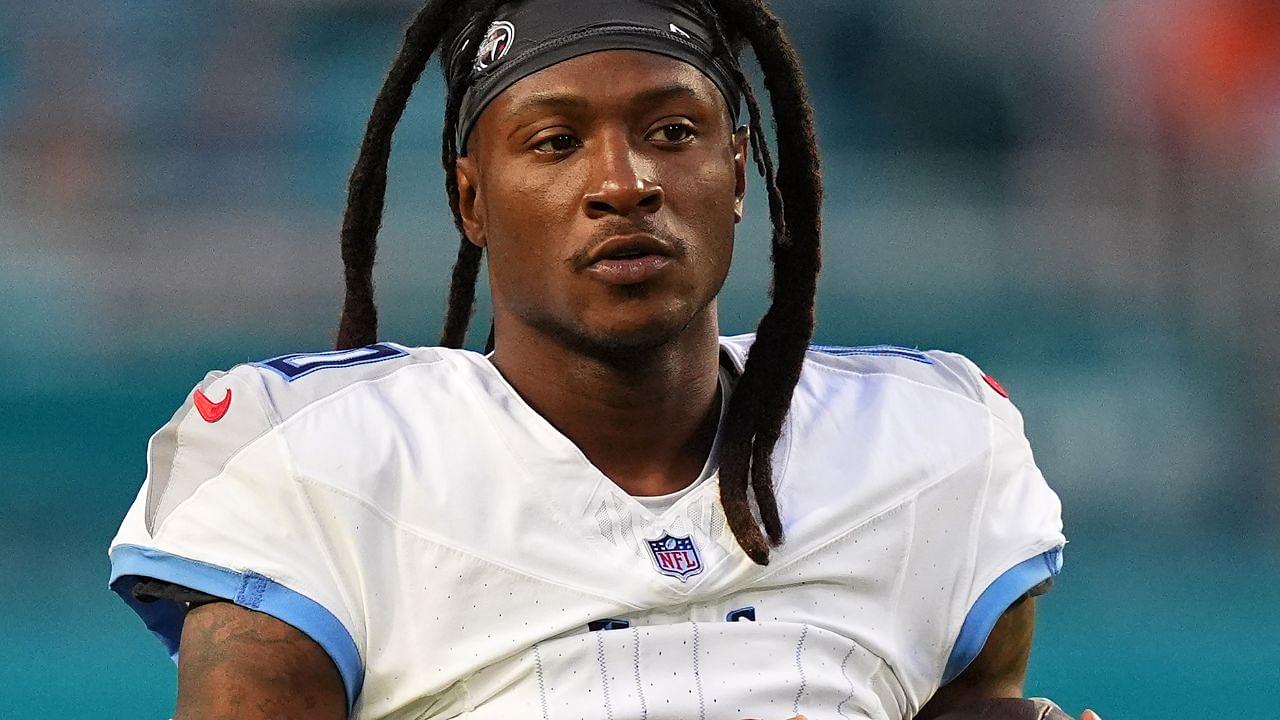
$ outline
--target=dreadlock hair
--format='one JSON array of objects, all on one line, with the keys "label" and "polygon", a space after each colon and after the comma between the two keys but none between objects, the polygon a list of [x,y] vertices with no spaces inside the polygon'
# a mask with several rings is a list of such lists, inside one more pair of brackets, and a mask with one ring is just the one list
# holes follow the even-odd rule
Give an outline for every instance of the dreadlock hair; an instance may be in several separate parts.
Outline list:
[{"label": "dreadlock hair", "polygon": [[[773,274],[770,305],[760,323],[744,369],[730,397],[721,438],[720,497],[728,525],[745,553],[759,565],[769,564],[770,548],[783,542],[784,534],[773,483],[772,459],[813,332],[816,286],[820,265],[822,183],[809,96],[795,50],[763,0],[695,0],[714,32],[715,52],[731,70],[747,104],[754,162],[764,179],[771,217]],[[466,31],[468,47],[478,47],[501,0],[429,0],[413,18],[374,105],[350,181],[341,234],[345,295],[336,346],[339,350],[360,347],[377,341],[377,318],[372,274],[383,210],[392,135],[431,56]],[[483,253],[463,234],[455,169],[459,154],[457,132],[459,109],[468,78],[464,72],[449,84],[442,138],[442,160],[449,203],[460,238],[440,345],[458,349],[465,343]],[[750,43],[769,93],[776,134],[777,164],[765,138],[760,106],[735,57],[742,43]]]}]

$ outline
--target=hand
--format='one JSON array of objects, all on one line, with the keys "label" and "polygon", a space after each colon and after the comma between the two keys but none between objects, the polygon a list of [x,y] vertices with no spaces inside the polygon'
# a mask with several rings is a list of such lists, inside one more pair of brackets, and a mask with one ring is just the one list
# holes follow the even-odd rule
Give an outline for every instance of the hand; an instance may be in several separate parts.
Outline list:
[{"label": "hand", "polygon": [[1087,709],[1082,712],[1081,720],[1101,720],[1100,716],[1091,709]]}]

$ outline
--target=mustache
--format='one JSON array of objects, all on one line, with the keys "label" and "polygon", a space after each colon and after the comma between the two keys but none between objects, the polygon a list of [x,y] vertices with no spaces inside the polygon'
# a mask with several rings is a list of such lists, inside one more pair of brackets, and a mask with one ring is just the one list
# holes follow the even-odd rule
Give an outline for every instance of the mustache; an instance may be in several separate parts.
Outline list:
[{"label": "mustache", "polygon": [[567,261],[577,269],[583,269],[591,264],[590,258],[597,248],[612,239],[620,236],[639,235],[650,235],[670,245],[673,249],[675,259],[683,258],[688,252],[690,245],[686,240],[663,229],[648,225],[639,225],[631,223],[616,223],[602,226],[592,233],[591,239],[581,248],[573,253]]}]

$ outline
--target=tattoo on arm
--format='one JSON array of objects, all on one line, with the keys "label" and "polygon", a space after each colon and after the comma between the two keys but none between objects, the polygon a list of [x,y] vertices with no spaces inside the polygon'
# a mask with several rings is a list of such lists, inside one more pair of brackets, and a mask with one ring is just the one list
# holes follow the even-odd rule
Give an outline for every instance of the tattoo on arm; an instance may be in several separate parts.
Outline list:
[{"label": "tattoo on arm", "polygon": [[297,629],[273,617],[227,603],[213,603],[189,611],[182,633],[179,660],[178,699],[174,720],[345,720],[346,702],[342,681],[331,659],[320,646]]}]

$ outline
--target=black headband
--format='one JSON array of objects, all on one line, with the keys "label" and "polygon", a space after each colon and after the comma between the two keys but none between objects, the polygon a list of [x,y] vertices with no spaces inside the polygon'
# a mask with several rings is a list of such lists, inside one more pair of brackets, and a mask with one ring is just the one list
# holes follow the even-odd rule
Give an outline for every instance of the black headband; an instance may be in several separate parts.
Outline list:
[{"label": "black headband", "polygon": [[692,65],[709,78],[722,93],[735,123],[739,116],[740,89],[735,79],[735,68],[724,65],[734,59],[715,57],[713,34],[690,0],[516,0],[503,3],[476,51],[467,49],[476,28],[470,26],[461,32],[444,61],[451,87],[466,72],[469,76],[458,117],[458,145],[460,154],[466,155],[466,141],[481,113],[497,96],[523,78],[561,62],[594,52],[625,49],[646,51],[668,56]]}]

